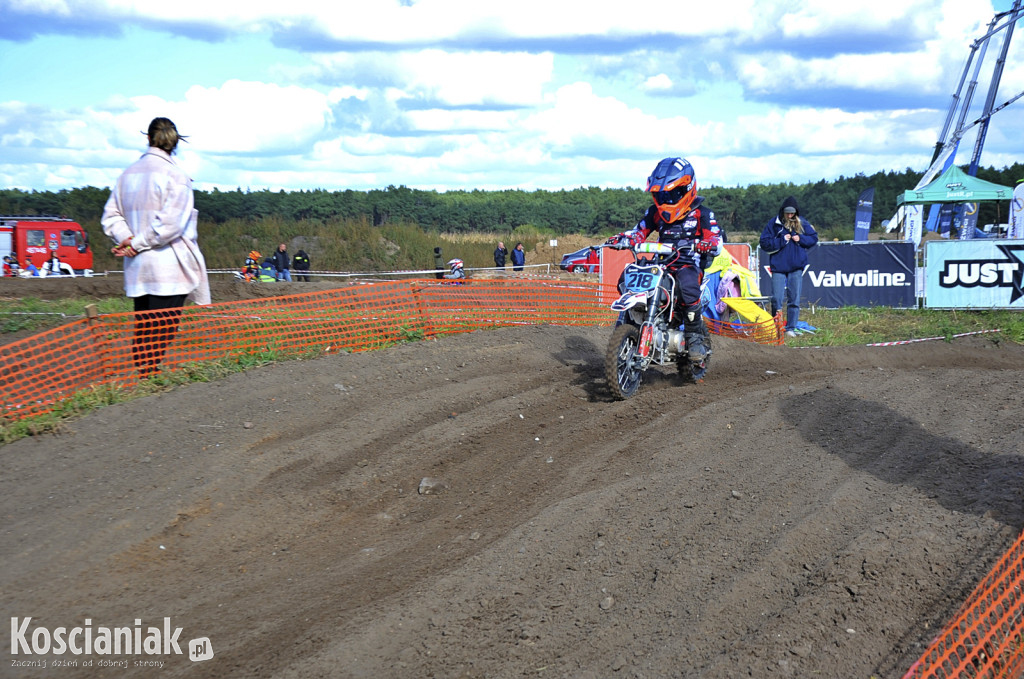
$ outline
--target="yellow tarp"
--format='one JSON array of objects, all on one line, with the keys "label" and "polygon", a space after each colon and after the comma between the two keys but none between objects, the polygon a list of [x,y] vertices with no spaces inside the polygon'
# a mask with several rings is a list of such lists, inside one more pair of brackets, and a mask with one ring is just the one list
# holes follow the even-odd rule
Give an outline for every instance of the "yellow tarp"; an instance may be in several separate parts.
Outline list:
[{"label": "yellow tarp", "polygon": [[745,298],[727,297],[723,297],[722,300],[729,308],[735,312],[747,323],[760,323],[772,320],[772,316],[760,306],[751,300]]}]

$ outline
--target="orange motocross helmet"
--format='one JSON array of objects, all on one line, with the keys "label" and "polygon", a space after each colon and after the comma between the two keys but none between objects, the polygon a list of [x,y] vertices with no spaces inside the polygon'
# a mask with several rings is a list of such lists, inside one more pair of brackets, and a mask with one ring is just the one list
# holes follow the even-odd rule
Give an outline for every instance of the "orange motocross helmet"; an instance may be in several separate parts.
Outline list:
[{"label": "orange motocross helmet", "polygon": [[696,197],[697,189],[694,170],[689,162],[683,158],[666,158],[661,160],[648,178],[646,191],[651,194],[660,216],[668,224],[679,220],[687,214]]}]

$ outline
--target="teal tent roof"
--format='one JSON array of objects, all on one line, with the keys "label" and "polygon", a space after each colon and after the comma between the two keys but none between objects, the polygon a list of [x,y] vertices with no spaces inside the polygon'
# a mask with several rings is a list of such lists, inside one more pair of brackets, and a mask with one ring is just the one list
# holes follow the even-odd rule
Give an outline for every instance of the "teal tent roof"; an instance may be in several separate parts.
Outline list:
[{"label": "teal tent roof", "polygon": [[1013,188],[1000,185],[973,177],[953,165],[931,182],[923,187],[904,191],[897,199],[897,204],[957,203],[987,201],[1011,200]]}]

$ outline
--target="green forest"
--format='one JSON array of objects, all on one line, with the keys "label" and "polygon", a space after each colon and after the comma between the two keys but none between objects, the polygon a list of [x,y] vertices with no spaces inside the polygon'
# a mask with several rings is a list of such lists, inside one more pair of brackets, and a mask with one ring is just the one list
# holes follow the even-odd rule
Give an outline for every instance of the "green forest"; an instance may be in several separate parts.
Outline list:
[{"label": "green forest", "polygon": [[[593,187],[554,191],[432,191],[392,186],[368,191],[338,190],[271,191],[267,190],[195,191],[195,202],[200,214],[200,240],[211,268],[236,267],[251,247],[272,249],[278,242],[288,242],[293,253],[305,241],[311,254],[317,254],[315,268],[361,267],[371,269],[432,266],[431,250],[439,234],[454,235],[489,234],[495,236],[463,256],[469,266],[487,266],[494,239],[521,240],[527,247],[542,239],[575,233],[598,238],[633,227],[651,201],[641,188],[604,189]],[[897,194],[915,185],[922,175],[908,168],[902,172],[882,172],[804,184],[756,184],[745,187],[702,186],[700,192],[731,240],[752,241],[788,195],[796,196],[803,213],[827,239],[852,240],[857,196],[866,188],[875,187],[872,231],[879,231],[895,210]],[[110,189],[91,186],[54,192],[0,189],[0,215],[58,215],[73,218],[88,230],[97,261],[96,268],[118,268],[107,255],[99,220]],[[979,168],[977,177],[1011,187],[1024,177],[1024,164],[1016,163],[1008,168]],[[1007,222],[1007,203],[982,203],[978,224]]]}]

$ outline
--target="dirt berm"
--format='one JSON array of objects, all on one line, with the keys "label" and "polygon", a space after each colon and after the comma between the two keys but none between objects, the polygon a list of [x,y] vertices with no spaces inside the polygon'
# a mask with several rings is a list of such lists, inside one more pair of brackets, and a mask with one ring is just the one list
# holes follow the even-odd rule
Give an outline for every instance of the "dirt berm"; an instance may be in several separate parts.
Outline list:
[{"label": "dirt berm", "polygon": [[[541,326],[471,333],[364,353],[281,363],[97,411],[50,434],[2,446],[0,604],[6,619],[32,617],[28,630],[104,626],[180,627],[181,655],[12,656],[7,633],[0,675],[15,677],[900,677],[1024,526],[1021,408],[1024,349],[979,338],[878,348],[792,349],[718,339],[707,381],[685,385],[670,371],[654,372],[632,401],[611,402],[600,378],[609,329]],[[187,640],[208,637],[214,658],[191,663]],[[12,660],[76,660],[78,667],[13,667]],[[127,669],[99,667],[100,660],[126,661]],[[161,670],[134,666],[139,661],[164,663]],[[419,493],[424,478],[433,480],[432,493]]]}]

